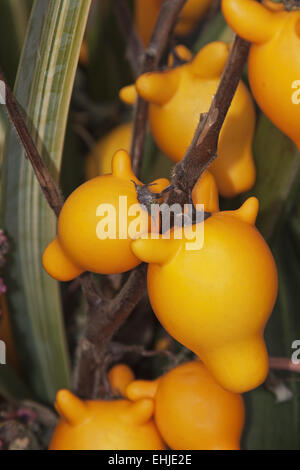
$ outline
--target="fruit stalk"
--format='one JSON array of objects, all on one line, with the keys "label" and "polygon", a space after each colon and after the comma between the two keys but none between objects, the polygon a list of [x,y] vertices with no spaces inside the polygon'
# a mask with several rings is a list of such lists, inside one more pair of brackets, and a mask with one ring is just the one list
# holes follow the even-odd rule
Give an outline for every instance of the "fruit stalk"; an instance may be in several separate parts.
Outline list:
[{"label": "fruit stalk", "polygon": [[[128,317],[142,297],[146,288],[146,266],[143,264],[133,270],[121,291],[109,302],[105,301],[98,307],[89,306],[85,332],[77,350],[77,358],[74,376],[74,391],[83,398],[97,397],[99,390],[99,386],[105,374],[106,355],[109,354],[108,348],[112,337]],[[157,67],[164,53],[179,13],[186,0],[168,0],[163,3],[149,46],[144,51],[140,73],[153,70]],[[148,105],[141,99],[137,104],[135,115],[135,122],[132,143],[133,150],[131,154],[134,172],[138,174],[142,161],[148,116]]]},{"label": "fruit stalk", "polygon": [[24,119],[19,106],[13,94],[10,89],[2,72],[0,72],[0,79],[5,85],[5,90],[6,108],[10,118],[13,123],[24,148],[33,168],[42,190],[49,205],[57,217],[58,216],[63,205],[63,199],[60,191],[54,180],[42,160],[41,157],[25,123]]},{"label": "fruit stalk", "polygon": [[115,0],[114,5],[115,10],[115,14],[119,24],[120,29],[125,39],[127,40],[126,57],[131,67],[133,73],[136,78],[139,73],[140,66],[140,62],[143,52],[143,46],[138,35],[130,12],[127,0]]},{"label": "fruit stalk", "polygon": [[[121,325],[128,317],[141,298],[145,291],[146,283],[146,267],[143,263],[131,273],[127,281],[115,298],[111,300],[105,299],[94,282],[90,274],[86,274],[80,277],[81,284],[88,306],[85,332],[77,350],[77,358],[74,376],[74,391],[83,398],[92,398],[98,396],[100,384],[105,373],[104,367],[106,355],[109,354],[109,345],[113,336]],[[241,76],[248,51],[248,43],[237,37],[234,44],[218,90],[209,112],[201,120],[194,139],[183,161],[176,166],[173,180],[174,188],[169,194],[169,201],[176,200],[184,203],[189,201],[189,197],[195,182],[214,157],[216,152],[218,136],[231,101]],[[42,189],[50,206],[57,216],[60,211],[62,200],[60,193],[39,154],[31,138],[24,119],[12,94],[7,87],[7,101],[9,113],[24,146]],[[153,70],[157,67],[165,51],[179,12],[185,2],[184,0],[169,0],[164,2],[150,43],[143,56],[141,72]],[[142,101],[136,111],[136,123],[133,141],[133,160],[137,170],[142,160],[148,113],[148,109]]]},{"label": "fruit stalk", "polygon": [[[187,0],[165,0],[162,4],[158,18],[151,37],[150,41],[141,58],[141,66],[138,75],[154,71],[158,66],[165,52],[170,40],[180,12]],[[134,123],[131,148],[132,167],[135,174],[139,177],[142,163],[145,143],[148,119],[148,109],[150,105],[140,97],[138,97],[135,109],[134,118]]]},{"label": "fruit stalk", "polygon": [[169,195],[168,200],[168,204],[179,203],[182,205],[191,199],[191,194],[195,184],[203,172],[217,157],[217,147],[220,132],[241,77],[248,55],[250,44],[246,41],[236,36],[216,94],[207,113],[200,116],[199,124],[194,136],[193,140],[184,157],[175,167],[172,182],[174,189]]}]

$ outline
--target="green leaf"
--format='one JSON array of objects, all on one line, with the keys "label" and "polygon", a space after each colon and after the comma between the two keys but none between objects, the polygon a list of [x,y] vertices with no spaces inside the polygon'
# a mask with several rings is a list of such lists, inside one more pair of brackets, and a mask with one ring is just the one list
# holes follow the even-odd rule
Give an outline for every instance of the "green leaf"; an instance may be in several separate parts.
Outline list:
[{"label": "green leaf", "polygon": [[0,365],[0,396],[5,399],[10,401],[11,400],[18,400],[31,399],[32,396],[26,385],[24,383],[10,366],[6,364],[7,365]]},{"label": "green leaf", "polygon": [[300,262],[300,207],[299,203],[300,191],[300,183],[299,186],[298,193],[295,198],[295,203],[293,208],[289,217],[289,223],[292,236],[293,240],[295,244],[295,248]]},{"label": "green leaf", "polygon": [[[15,400],[27,398],[31,398],[31,395],[28,389],[24,383],[16,373],[13,368],[6,364],[4,365],[0,365],[0,396],[8,400]],[[4,144],[6,127],[7,127],[7,118],[4,112],[3,108],[0,108],[0,169],[2,164]],[[2,180],[3,174],[1,170],[0,177],[0,194],[2,191]],[[1,200],[0,205],[1,207]]]},{"label": "green leaf", "polygon": [[86,37],[88,45],[89,59],[87,67],[87,71],[89,86],[89,92],[94,100],[101,103],[113,100],[119,102],[118,94],[120,89],[124,86],[132,82],[133,77],[126,57],[126,42],[121,34],[114,10],[113,2],[109,0],[104,0],[101,2],[94,2],[93,9],[93,14],[90,19]]},{"label": "green leaf", "polygon": [[[299,407],[300,389],[299,375],[288,372],[276,373],[276,377],[284,380],[285,385],[292,391],[293,395],[292,399],[284,403],[276,403],[275,397],[261,387],[246,395],[247,413],[247,423],[244,441],[244,446],[248,449],[300,449],[300,411]],[[279,295],[276,307],[267,326],[266,335],[268,350],[271,356],[291,358],[293,350],[291,346],[294,339],[300,339],[299,294],[300,277],[299,264],[291,237],[286,226],[275,246],[274,250],[279,274]]]},{"label": "green leaf", "polygon": [[221,12],[220,12],[208,23],[193,46],[193,52],[195,53],[199,51],[203,47],[209,43],[218,40],[228,42],[232,40],[234,34],[230,27],[227,24]]},{"label": "green leaf", "polygon": [[[266,338],[269,354],[273,356],[290,358],[292,353],[291,345],[293,340],[300,338],[300,326],[299,315],[300,303],[298,294],[300,281],[300,277],[297,256],[293,242],[288,229],[288,217],[297,197],[299,189],[300,159],[299,151],[289,138],[280,132],[265,116],[261,114],[257,127],[254,143],[254,151],[257,174],[257,178],[255,186],[247,196],[254,195],[260,200],[260,210],[257,222],[257,226],[264,236],[271,244],[274,253],[279,274],[279,293],[277,302],[266,329]],[[300,449],[300,414],[298,405],[300,397],[300,387],[299,378],[296,374],[276,372],[276,378],[283,379],[285,384],[293,393],[292,399],[285,403],[276,403],[275,396],[262,387],[246,395],[247,413],[247,423],[243,446],[249,449]]]},{"label": "green leaf", "polygon": [[[9,295],[10,307],[18,339],[18,344],[27,378],[36,396],[44,401],[52,402],[58,389],[69,385],[70,370],[64,328],[59,284],[50,278],[44,271],[41,264],[41,258],[44,248],[56,234],[56,219],[46,203],[35,177],[14,130],[10,125],[5,153],[5,181],[4,200],[5,204],[4,225],[13,245],[14,250],[9,265],[10,269]],[[57,181],[59,177],[67,118],[78,58],[90,5],[90,0],[36,0],[33,7],[18,73],[15,89],[16,97],[25,111],[32,134],[43,157]]]},{"label": "green leaf", "polygon": [[260,209],[257,224],[258,228],[267,240],[274,239],[279,229],[282,225],[294,202],[299,185],[300,165],[300,153],[290,139],[286,136],[278,129],[263,115],[261,115],[257,127],[254,143],[254,152],[257,175],[256,183],[254,187],[247,196],[254,195],[260,200]]}]

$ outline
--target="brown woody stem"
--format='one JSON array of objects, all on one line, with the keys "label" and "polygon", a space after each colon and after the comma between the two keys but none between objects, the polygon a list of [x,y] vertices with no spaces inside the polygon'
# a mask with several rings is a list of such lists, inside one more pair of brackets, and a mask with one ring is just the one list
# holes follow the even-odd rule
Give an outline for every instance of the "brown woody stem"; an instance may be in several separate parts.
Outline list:
[{"label": "brown woody stem", "polygon": [[[108,303],[104,302],[97,310],[89,309],[84,336],[78,348],[77,355],[77,363],[74,378],[74,386],[76,393],[84,398],[98,395],[100,383],[105,373],[105,355],[109,344],[114,335],[130,314],[145,293],[146,285],[146,265],[142,264],[132,271],[127,281],[119,293]],[[140,73],[153,70],[157,67],[164,53],[176,22],[178,15],[186,0],[164,0],[151,40],[143,55]],[[131,155],[134,173],[139,174],[142,162],[146,132],[148,113],[148,104],[143,99],[138,99],[135,112],[134,126]]]},{"label": "brown woody stem", "polygon": [[[77,360],[74,375],[74,391],[83,398],[92,398],[98,396],[99,386],[105,372],[105,354],[114,335],[120,326],[128,317],[145,292],[146,282],[146,266],[142,264],[130,273],[127,281],[119,293],[111,300],[107,300],[100,295],[98,288],[90,274],[85,274],[80,278],[83,291],[87,299],[88,307],[85,331],[77,350]],[[236,38],[219,87],[209,111],[201,120],[197,129],[192,143],[184,159],[176,165],[172,182],[174,188],[169,194],[169,202],[188,203],[193,186],[203,171],[213,160],[216,154],[219,133],[242,74],[243,67],[247,58],[249,44],[241,39]],[[60,192],[42,160],[31,137],[14,97],[7,86],[7,108],[48,202],[58,217],[63,202]],[[143,55],[140,73],[155,70],[158,66],[167,46],[181,9],[186,0],[164,0],[150,43]],[[139,98],[136,108],[132,148],[133,166],[136,172],[140,170],[144,149],[148,112],[148,105]]]},{"label": "brown woody stem", "polygon": [[54,212],[56,216],[58,216],[63,204],[63,199],[60,191],[56,183],[49,172],[43,161],[31,136],[17,101],[10,89],[2,73],[0,71],[0,80],[5,84],[6,98],[6,108],[24,148],[26,154],[29,159],[46,199],[49,205]]},{"label": "brown woody stem", "polygon": [[[10,89],[3,74],[0,71],[0,80],[2,80],[5,85],[6,99],[6,109],[20,139],[25,151],[34,171],[41,188],[50,207],[56,216],[58,217],[63,205],[63,197],[56,183],[41,157],[34,141],[33,141],[19,105],[16,99]],[[101,293],[99,288],[97,288],[90,274],[86,273],[80,277],[80,282],[88,303],[91,303],[97,295],[98,301]]]},{"label": "brown woody stem", "polygon": [[237,36],[234,42],[217,91],[214,97],[209,110],[206,114],[201,116],[192,142],[185,156],[175,167],[172,180],[175,189],[169,195],[168,202],[171,204],[176,202],[182,204],[186,203],[190,200],[193,187],[203,172],[214,160],[217,156],[217,150],[219,135],[242,74],[248,55],[250,44],[246,41]]},{"label": "brown woody stem", "polygon": [[277,357],[270,357],[269,360],[269,364],[271,369],[276,370],[283,370],[300,373],[300,364],[294,364],[289,358]]},{"label": "brown woody stem", "polygon": [[143,46],[137,33],[133,21],[129,8],[128,4],[128,0],[114,0],[114,7],[116,16],[122,33],[127,42],[126,55],[134,75],[136,77],[138,76],[140,68],[140,63],[143,52]]},{"label": "brown woody stem", "polygon": [[[171,37],[178,18],[178,16],[186,1],[187,0],[164,0],[150,41],[144,52],[141,63],[139,74],[141,74],[153,71],[157,68],[165,52]],[[134,118],[134,126],[132,138],[131,153],[132,164],[133,170],[138,177],[140,175],[144,151],[147,129],[149,104],[140,97],[138,97],[135,109]]]}]

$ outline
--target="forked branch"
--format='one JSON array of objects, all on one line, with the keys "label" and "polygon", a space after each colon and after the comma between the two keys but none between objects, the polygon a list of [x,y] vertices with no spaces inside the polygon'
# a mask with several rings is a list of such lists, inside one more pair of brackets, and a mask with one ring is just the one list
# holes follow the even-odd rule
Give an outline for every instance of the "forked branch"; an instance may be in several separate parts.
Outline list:
[{"label": "forked branch", "polygon": [[63,199],[60,191],[56,183],[49,172],[43,161],[31,136],[25,121],[19,105],[10,89],[2,72],[0,72],[0,80],[5,84],[6,102],[6,108],[10,118],[13,123],[34,171],[48,204],[58,218],[58,216],[63,204]]},{"label": "forked branch", "polygon": [[[177,22],[181,10],[186,2],[186,0],[164,0],[161,7],[160,12],[149,43],[144,52],[141,62],[140,74],[153,71],[157,68],[168,46],[174,28]],[[149,104],[139,96],[135,107],[133,135],[132,134],[131,156],[133,170],[138,177],[140,175],[144,151],[147,128]]]},{"label": "forked branch", "polygon": [[[81,277],[83,291],[87,299],[88,307],[85,331],[77,351],[77,361],[74,377],[74,390],[84,398],[92,398],[98,395],[100,383],[104,373],[105,355],[111,340],[118,329],[130,314],[145,292],[146,282],[146,267],[143,263],[131,273],[126,283],[114,299],[108,300],[102,297],[90,274],[86,274]],[[217,92],[207,114],[201,119],[192,143],[184,159],[176,165],[168,200],[169,203],[177,202],[184,203],[189,202],[190,195],[195,183],[205,168],[212,162],[216,155],[219,133],[242,74],[250,45],[240,38],[236,38],[233,46]],[[56,184],[41,158],[27,127],[16,101],[7,85],[7,109],[31,163],[49,205],[58,217],[63,203],[61,194]],[[144,53],[141,63],[141,73],[153,70],[157,68],[166,49],[180,11],[186,0],[164,0],[150,43]],[[132,148],[133,165],[136,172],[140,170],[144,149],[148,111],[148,105],[139,98],[136,109]]]},{"label": "forked branch", "polygon": [[200,117],[199,124],[197,128],[192,142],[185,156],[175,167],[173,175],[172,182],[174,189],[170,194],[168,200],[170,204],[175,202],[183,204],[190,200],[193,187],[203,172],[214,160],[217,156],[217,149],[220,132],[235,93],[242,75],[243,69],[247,59],[250,45],[248,42],[236,36],[225,68],[222,75],[218,89],[212,101],[209,111]]}]

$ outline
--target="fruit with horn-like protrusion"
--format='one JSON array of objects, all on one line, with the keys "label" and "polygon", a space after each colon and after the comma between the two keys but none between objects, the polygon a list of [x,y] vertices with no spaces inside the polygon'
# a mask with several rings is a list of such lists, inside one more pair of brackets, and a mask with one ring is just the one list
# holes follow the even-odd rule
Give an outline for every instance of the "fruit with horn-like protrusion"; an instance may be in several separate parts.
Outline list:
[{"label": "fruit with horn-like protrusion", "polygon": [[[162,4],[162,0],[135,0],[135,17],[137,29],[140,37],[144,45],[147,45],[150,39]],[[183,36],[193,31],[196,27],[198,23],[209,8],[212,3],[212,0],[187,0],[187,1],[180,13],[178,22],[175,29],[175,34],[179,36]]]},{"label": "fruit with horn-like protrusion", "polygon": [[238,35],[252,43],[250,50],[248,62],[248,72],[251,89],[255,99],[263,111],[277,127],[290,137],[300,149],[300,104],[299,95],[300,83],[299,79],[300,75],[300,11],[286,11],[282,3],[278,5],[271,1],[265,1],[261,4],[254,0],[222,0],[222,7],[223,13],[228,23]]},{"label": "fruit with horn-like protrusion", "polygon": [[134,381],[135,377],[130,367],[125,364],[118,364],[111,368],[108,374],[108,379],[113,393],[117,396],[125,396],[125,392],[128,385],[133,381]]},{"label": "fruit with horn-like protrusion", "polygon": [[55,406],[60,418],[52,437],[49,449],[54,450],[161,450],[166,448],[157,430],[152,418],[154,409],[153,399],[145,398],[133,403],[127,400],[121,400],[103,401],[99,400],[89,401],[82,401],[67,390],[60,390],[57,395]]},{"label": "fruit with horn-like protrusion", "polygon": [[219,196],[215,178],[209,170],[205,170],[200,177],[194,187],[192,193],[192,199],[194,205],[199,204],[204,204],[204,212],[219,212]]},{"label": "fruit with horn-like protrusion", "polygon": [[[151,131],[157,144],[165,155],[177,162],[181,160],[191,143],[201,115],[207,112],[218,87],[222,73],[229,55],[229,46],[222,42],[213,42],[202,48],[192,60],[178,67],[164,71],[147,73],[139,77],[134,87],[125,87],[120,93],[121,100],[131,104],[135,99],[135,89],[141,97],[150,103],[150,109],[149,114]],[[255,180],[255,171],[252,152],[252,143],[255,126],[255,113],[253,101],[247,88],[241,80],[237,89],[220,133],[218,148],[218,157],[212,164],[209,169],[215,177],[220,194],[226,197],[232,197],[251,188]]]},{"label": "fruit with horn-like protrusion", "polygon": [[148,293],[154,311],[164,327],[176,339],[197,354],[221,386],[233,392],[240,393],[253,389],[264,381],[268,370],[268,358],[263,336],[264,328],[273,308],[277,293],[277,272],[275,262],[268,246],[254,225],[258,209],[258,201],[253,197],[247,200],[237,211],[216,212],[203,222],[192,226],[185,226],[179,237],[177,231],[183,228],[175,228],[168,234],[161,235],[159,239],[142,238],[131,243],[133,251],[138,258],[148,263]]},{"label": "fruit with horn-like protrusion", "polygon": [[[67,199],[59,215],[57,236],[48,246],[43,255],[43,265],[47,272],[57,280],[66,281],[73,279],[85,271],[89,271],[102,274],[111,274],[124,272],[133,268],[138,265],[139,261],[131,250],[130,244],[132,240],[145,231],[151,230],[151,219],[146,209],[141,206],[138,202],[135,186],[141,184],[132,172],[130,158],[126,151],[120,150],[115,155],[112,162],[112,174],[100,176],[92,179],[78,187]],[[155,180],[151,190],[160,193],[169,183],[166,179]]]},{"label": "fruit with horn-like protrusion", "polygon": [[129,152],[133,127],[132,122],[128,123],[122,124],[115,128],[96,143],[96,144],[92,149],[86,160],[86,172],[87,180],[101,175],[112,173],[111,172],[112,159],[117,150],[121,149]]},{"label": "fruit with horn-like protrusion", "polygon": [[241,447],[239,443],[244,423],[244,408],[242,396],[224,390],[214,379],[205,366],[198,361],[194,361],[180,365],[169,371],[161,377],[154,381],[140,380],[133,381],[127,386],[126,395],[131,400],[138,400],[142,398],[153,398],[155,405],[154,417],[158,429],[162,437],[171,449],[200,450],[237,450]]}]

